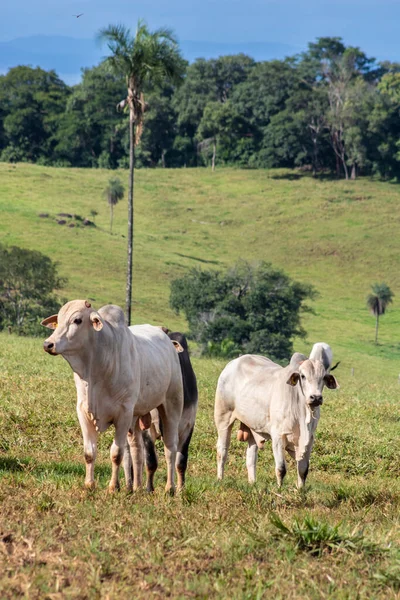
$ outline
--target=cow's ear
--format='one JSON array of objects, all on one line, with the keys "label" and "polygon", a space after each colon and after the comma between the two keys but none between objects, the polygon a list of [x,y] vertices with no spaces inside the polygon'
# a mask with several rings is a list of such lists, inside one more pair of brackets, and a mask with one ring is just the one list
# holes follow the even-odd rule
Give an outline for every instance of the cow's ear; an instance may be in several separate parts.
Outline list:
[{"label": "cow's ear", "polygon": [[330,389],[336,389],[340,388],[340,387],[335,377],[331,374],[326,374],[324,377],[324,382],[327,388]]},{"label": "cow's ear", "polygon": [[103,323],[98,313],[96,312],[92,312],[90,315],[90,320],[93,326],[93,327],[96,331],[100,331],[103,327]]},{"label": "cow's ear", "polygon": [[179,342],[175,340],[171,340],[173,345],[174,345],[176,352],[179,353],[184,352],[184,348],[182,346]]},{"label": "cow's ear", "polygon": [[42,320],[41,323],[41,325],[51,329],[56,329],[58,325],[58,314],[56,314]]},{"label": "cow's ear", "polygon": [[299,372],[293,372],[290,376],[286,383],[294,387],[298,382],[300,378],[300,376]]}]

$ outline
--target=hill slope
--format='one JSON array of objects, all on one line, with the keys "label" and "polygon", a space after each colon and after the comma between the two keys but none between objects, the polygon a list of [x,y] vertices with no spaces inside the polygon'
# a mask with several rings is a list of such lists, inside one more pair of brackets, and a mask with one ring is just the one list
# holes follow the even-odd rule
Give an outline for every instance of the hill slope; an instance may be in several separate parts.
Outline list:
[{"label": "hill slope", "polygon": [[[397,295],[400,289],[400,275],[397,268],[400,251],[400,187],[363,178],[354,182],[317,180],[288,171],[245,171],[222,169],[214,173],[201,169],[139,170],[136,177],[134,322],[164,323],[171,327],[185,328],[185,322],[168,308],[169,282],[190,267],[223,268],[242,258],[250,261],[266,260],[283,269],[296,279],[313,283],[321,294],[315,303],[316,315],[307,316],[304,321],[309,341],[296,344],[296,349],[305,350],[315,341],[326,340],[333,346],[336,358],[343,360],[343,368],[368,368],[368,373],[383,372],[394,378],[399,374],[400,346],[398,340],[400,313],[395,304],[381,320],[380,347],[373,344],[374,321],[365,308],[365,298],[372,283],[385,280]],[[14,165],[0,164],[0,241],[42,251],[60,263],[60,273],[70,279],[63,294],[69,298],[92,297],[97,307],[108,302],[124,305],[126,245],[126,199],[116,206],[113,233],[109,234],[109,209],[102,193],[111,174],[107,171],[46,168],[22,164]],[[74,213],[90,218],[90,209],[97,209],[96,228],[71,227],[58,225],[54,218],[57,213]],[[122,171],[117,174],[127,182],[127,173]],[[49,218],[39,218],[42,212],[49,213]]]}]

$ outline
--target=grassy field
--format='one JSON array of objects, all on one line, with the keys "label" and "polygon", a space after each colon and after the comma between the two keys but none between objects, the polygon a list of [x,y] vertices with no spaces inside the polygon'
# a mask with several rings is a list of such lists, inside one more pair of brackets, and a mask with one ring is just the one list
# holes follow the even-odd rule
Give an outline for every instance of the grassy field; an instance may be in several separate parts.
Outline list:
[{"label": "grassy field", "polygon": [[[373,345],[374,321],[364,306],[371,282],[386,281],[398,296],[400,279],[397,267],[400,248],[400,188],[365,179],[354,182],[318,181],[291,172],[222,170],[215,173],[184,169],[177,171],[138,171],[137,179],[134,322],[160,323],[185,330],[185,322],[168,308],[169,281],[193,266],[224,268],[239,258],[271,261],[297,279],[313,283],[321,294],[315,303],[316,313],[303,320],[309,340],[296,341],[295,348],[303,352],[319,339],[329,342],[341,364],[336,374],[342,388],[337,392],[327,391],[305,494],[295,491],[295,468],[291,460],[284,489],[277,490],[270,445],[260,455],[257,486],[246,484],[245,447],[233,440],[226,478],[220,485],[215,480],[215,433],[212,415],[215,384],[224,362],[193,358],[200,389],[199,415],[192,443],[187,488],[175,499],[163,495],[165,470],[162,460],[154,495],[108,495],[110,431],[101,437],[99,458],[96,464],[97,488],[93,493],[83,490],[84,471],[81,436],[75,410],[75,389],[67,362],[44,355],[41,339],[23,339],[0,333],[0,598],[205,598],[400,598],[400,502],[399,391],[400,355],[397,299],[381,323],[379,346]],[[60,263],[60,274],[70,278],[63,295],[69,299],[91,297],[96,308],[107,302],[124,304],[126,200],[117,205],[113,235],[109,235],[109,210],[101,194],[110,175],[107,171],[53,169],[0,163],[0,241],[46,252]],[[99,210],[95,228],[58,226],[53,217],[60,211],[90,217],[90,209]],[[38,218],[45,211],[50,218]]]}]

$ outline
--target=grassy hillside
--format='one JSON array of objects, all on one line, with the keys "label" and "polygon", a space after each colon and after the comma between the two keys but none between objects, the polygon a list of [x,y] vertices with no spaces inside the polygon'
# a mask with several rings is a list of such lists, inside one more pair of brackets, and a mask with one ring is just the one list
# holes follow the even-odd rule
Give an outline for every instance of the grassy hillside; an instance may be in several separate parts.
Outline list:
[{"label": "grassy hillside", "polygon": [[[75,391],[70,369],[62,357],[50,357],[41,350],[41,340],[25,340],[2,334],[0,338],[0,598],[105,600],[164,598],[283,599],[345,599],[398,598],[400,587],[400,473],[398,384],[377,383],[339,371],[340,391],[326,392],[305,493],[295,491],[295,464],[288,460],[288,473],[283,489],[277,489],[270,443],[259,456],[257,485],[246,484],[245,446],[233,439],[224,482],[216,483],[216,436],[212,417],[215,383],[224,363],[216,360],[194,359],[200,393],[199,412],[191,447],[186,491],[174,498],[164,496],[166,469],[162,458],[153,496],[145,493],[128,496],[123,490],[112,497],[106,492],[110,473],[109,449],[113,431],[102,434],[95,472],[97,490],[88,493],[83,487],[84,467],[81,435],[75,411]],[[298,537],[284,536],[270,520],[276,514],[290,530],[300,524]],[[340,527],[333,537],[329,528]]]},{"label": "grassy hillside", "polygon": [[[168,308],[169,282],[190,267],[223,268],[242,258],[250,261],[264,259],[286,270],[292,277],[314,284],[321,296],[315,303],[316,315],[305,318],[309,341],[297,344],[298,350],[305,350],[316,340],[328,341],[345,368],[367,368],[370,375],[384,371],[392,378],[398,376],[400,351],[398,336],[400,312],[395,303],[381,320],[380,347],[373,345],[374,320],[365,308],[365,299],[372,283],[385,280],[397,295],[400,290],[398,261],[400,254],[400,188],[391,184],[362,179],[354,182],[317,180],[288,171],[245,171],[224,169],[214,173],[204,170],[139,170],[136,177],[136,217],[134,301],[134,322],[166,323],[171,327],[185,328],[185,323]],[[110,302],[124,305],[126,245],[126,199],[115,208],[114,234],[109,235],[109,209],[102,194],[111,172],[99,170],[54,169],[21,164],[15,165],[0,164],[0,240],[44,252],[60,262],[60,273],[68,277],[69,283],[63,294],[69,299],[92,297],[97,306]],[[49,213],[51,217],[60,212],[73,213],[90,218],[90,209],[99,210],[96,229],[60,227],[53,218],[40,219],[38,213]],[[119,172],[118,176],[127,181],[127,172]]]},{"label": "grassy hillside", "polygon": [[[131,598],[318,599],[398,598],[400,593],[400,471],[398,385],[400,362],[398,296],[400,292],[398,265],[400,245],[399,187],[367,180],[352,182],[318,181],[285,171],[184,170],[137,172],[134,322],[162,323],[184,330],[185,322],[168,308],[169,281],[192,266],[223,268],[239,258],[271,261],[297,279],[313,283],[320,293],[313,314],[304,319],[309,339],[295,344],[297,350],[307,350],[315,340],[327,340],[342,363],[336,374],[342,389],[326,393],[305,493],[295,490],[295,466],[290,460],[283,490],[276,487],[271,446],[260,453],[257,485],[246,485],[245,446],[233,439],[225,481],[216,483],[213,405],[215,386],[224,361],[194,358],[200,393],[198,417],[191,447],[186,491],[174,498],[164,496],[165,466],[161,459],[154,494],[106,494],[110,473],[109,451],[113,430],[102,435],[95,473],[98,488],[92,493],[83,489],[84,471],[81,433],[75,411],[75,390],[70,368],[61,357],[52,358],[42,351],[42,339],[25,339],[0,332],[0,598],[107,600]],[[44,252],[60,262],[60,273],[70,279],[64,293],[69,299],[90,297],[96,307],[108,302],[124,304],[126,240],[126,200],[117,205],[113,235],[109,234],[109,213],[102,192],[111,173],[103,171],[66,170],[0,163],[0,240]],[[371,282],[386,281],[396,294],[395,303],[381,321],[380,346],[373,345],[374,321],[364,306]],[[91,208],[99,210],[95,228],[59,226],[53,218],[59,211],[89,217]],[[277,515],[289,530],[283,533],[273,521]],[[50,213],[50,218],[39,218],[38,213]]]}]

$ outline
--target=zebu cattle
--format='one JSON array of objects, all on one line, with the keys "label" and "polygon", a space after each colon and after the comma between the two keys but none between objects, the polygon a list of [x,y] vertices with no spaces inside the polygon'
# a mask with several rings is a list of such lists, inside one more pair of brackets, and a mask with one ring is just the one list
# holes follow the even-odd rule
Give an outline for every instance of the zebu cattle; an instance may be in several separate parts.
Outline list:
[{"label": "zebu cattle", "polygon": [[[157,408],[163,420],[163,436],[168,472],[166,491],[174,491],[174,472],[178,443],[178,427],[183,407],[183,391],[181,371],[176,351],[167,336],[157,327],[146,325],[127,327],[122,310],[118,306],[107,305],[95,312],[89,301],[75,300],[64,305],[57,314],[43,320],[42,324],[54,330],[53,334],[44,342],[44,350],[52,355],[62,354],[73,370],[77,394],[77,411],[83,437],[86,466],[85,486],[94,488],[94,465],[96,457],[98,433],[106,430],[112,423],[115,427],[115,436],[110,453],[112,464],[112,476],[109,486],[110,492],[119,488],[119,470],[127,438],[133,464],[135,489],[142,485],[143,458],[143,443],[141,429],[141,417],[145,423],[152,409]],[[127,480],[128,489],[132,487],[132,480]]]},{"label": "zebu cattle", "polygon": [[[189,446],[194,428],[198,402],[198,394],[196,377],[191,362],[186,338],[182,333],[170,331],[163,327],[163,331],[168,335],[178,355],[181,369],[184,395],[184,407],[179,423],[178,449],[176,461],[176,467],[178,479],[178,487],[180,488],[184,486],[188,459]],[[154,488],[154,476],[158,466],[157,455],[155,449],[155,441],[163,436],[164,426],[158,410],[151,410],[151,425],[149,430],[143,431],[143,437],[145,449],[147,476],[147,491],[152,492]],[[125,453],[124,462],[125,477],[129,477],[131,472],[131,465],[129,453]]]},{"label": "zebu cattle", "polygon": [[218,431],[217,454],[218,480],[223,478],[233,423],[237,419],[242,423],[248,438],[246,461],[249,482],[255,482],[258,449],[263,448],[266,439],[271,439],[275,462],[277,482],[280,487],[286,473],[285,449],[297,461],[298,483],[299,488],[304,486],[308,472],[310,456],[316,430],[320,416],[320,407],[323,401],[322,393],[324,385],[333,390],[339,387],[335,377],[329,374],[321,361],[310,359],[303,355],[295,352],[289,365],[284,368],[265,357],[254,355],[244,355],[228,363],[219,378],[215,397],[215,421]]}]

